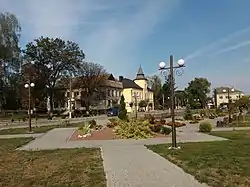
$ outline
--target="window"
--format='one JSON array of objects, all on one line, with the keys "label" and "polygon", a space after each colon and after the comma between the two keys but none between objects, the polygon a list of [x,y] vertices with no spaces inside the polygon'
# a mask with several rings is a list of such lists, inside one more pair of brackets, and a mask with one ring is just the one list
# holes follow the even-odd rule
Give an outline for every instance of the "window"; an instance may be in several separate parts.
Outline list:
[{"label": "window", "polygon": [[223,96],[220,96],[219,99],[223,99]]},{"label": "window", "polygon": [[226,99],[228,99],[228,96],[226,96]]},{"label": "window", "polygon": [[108,92],[108,96],[110,96],[110,90],[106,91]]},{"label": "window", "polygon": [[70,95],[69,91],[68,93],[67,91],[67,97],[71,96]]}]

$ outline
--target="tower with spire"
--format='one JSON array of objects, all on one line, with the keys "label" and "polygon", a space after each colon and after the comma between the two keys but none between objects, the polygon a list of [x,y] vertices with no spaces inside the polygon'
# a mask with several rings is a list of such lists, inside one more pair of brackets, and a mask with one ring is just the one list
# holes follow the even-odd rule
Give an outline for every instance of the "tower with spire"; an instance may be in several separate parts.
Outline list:
[{"label": "tower with spire", "polygon": [[147,82],[147,79],[146,79],[142,69],[141,64],[140,66],[137,73],[135,80],[146,80]]},{"label": "tower with spire", "polygon": [[137,73],[136,78],[134,80],[135,83],[140,86],[143,90],[142,98],[143,100],[147,98],[148,90],[148,86],[147,79],[144,74],[142,69],[141,64],[140,66]]}]

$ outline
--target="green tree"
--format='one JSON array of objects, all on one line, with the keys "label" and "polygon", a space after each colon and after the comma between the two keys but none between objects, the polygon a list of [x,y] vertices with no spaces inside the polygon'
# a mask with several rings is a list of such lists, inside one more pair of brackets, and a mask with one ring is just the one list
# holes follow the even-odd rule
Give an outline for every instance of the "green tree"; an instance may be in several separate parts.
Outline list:
[{"label": "green tree", "polygon": [[17,86],[18,80],[18,76],[17,71],[19,67],[19,58],[20,54],[19,41],[21,29],[20,25],[15,15],[7,12],[8,13],[0,13],[0,112],[3,107],[5,108],[12,109],[17,107],[18,97],[17,99],[18,93]]},{"label": "green tree", "polygon": [[85,57],[85,55],[81,49],[80,49],[79,45],[71,41],[65,41],[59,38],[48,38],[40,37],[39,39],[35,39],[34,42],[31,42],[26,45],[26,49],[24,51],[25,56],[24,56],[26,60],[31,61],[35,61],[34,67],[36,68],[37,72],[37,78],[40,78],[49,89],[42,88],[48,91],[47,93],[50,97],[50,106],[53,111],[53,100],[54,92],[55,88],[60,80],[65,77],[74,75],[78,72]]},{"label": "green tree", "polygon": [[81,65],[79,70],[77,74],[77,78],[75,79],[73,87],[76,88],[82,88],[81,100],[85,103],[86,109],[89,110],[89,107],[93,101],[99,100],[102,96],[102,99],[105,94],[102,94],[107,78],[107,73],[103,66],[100,65],[96,63],[90,62],[83,62]]},{"label": "green tree", "polygon": [[146,100],[141,100],[138,104],[139,107],[141,108],[145,108],[145,110],[148,105],[148,101]]},{"label": "green tree", "polygon": [[161,104],[162,96],[162,85],[160,77],[156,75],[152,75],[154,76],[148,77],[148,83],[149,87],[153,90],[154,94],[154,103],[156,108],[159,108],[160,102]]},{"label": "green tree", "polygon": [[122,94],[120,101],[120,109],[119,116],[118,114],[119,119],[123,120],[127,120],[128,119],[127,114],[126,105],[124,96]]},{"label": "green tree", "polygon": [[191,108],[199,108],[200,105],[203,108],[205,108],[207,100],[207,96],[210,92],[210,88],[211,84],[206,78],[195,78],[195,79],[191,81],[188,83],[188,87],[184,90],[187,92],[188,96],[188,103],[190,104]]},{"label": "green tree", "polygon": [[235,106],[239,108],[240,112],[241,111],[244,109],[248,110],[250,107],[250,97],[246,96],[241,97],[239,100],[236,101]]}]

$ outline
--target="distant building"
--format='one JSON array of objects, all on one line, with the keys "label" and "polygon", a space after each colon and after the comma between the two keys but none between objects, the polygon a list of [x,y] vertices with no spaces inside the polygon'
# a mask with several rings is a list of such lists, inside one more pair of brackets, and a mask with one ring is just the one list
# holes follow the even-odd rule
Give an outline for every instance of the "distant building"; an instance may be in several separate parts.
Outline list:
[{"label": "distant building", "polygon": [[[133,80],[129,79],[122,76],[119,77],[119,80],[115,79],[111,73],[106,81],[104,85],[102,85],[100,93],[91,97],[90,109],[95,110],[105,110],[111,107],[120,103],[121,96],[123,95],[125,99],[126,106],[127,112],[133,112],[137,109],[138,111],[138,104],[141,100],[145,100],[148,104],[145,110],[154,110],[153,90],[148,87],[148,83],[142,70],[140,65],[136,78]],[[83,89],[85,88],[80,88],[72,90],[72,97],[70,100],[70,92],[68,89],[65,93],[66,101],[64,108],[69,109],[71,99],[72,106],[73,109],[85,110],[85,104],[82,99]],[[137,102],[137,107],[135,106]]]},{"label": "distant building", "polygon": [[230,98],[231,100],[232,98],[232,102],[234,102],[239,99],[243,96],[244,96],[244,95],[243,91],[242,91],[235,89],[229,88],[229,99],[228,96],[228,87],[219,87],[215,89],[215,96],[214,101],[215,99],[215,104],[217,107],[217,108],[224,104],[225,105],[227,105]]},{"label": "distant building", "polygon": [[[153,91],[148,86],[148,81],[145,76],[143,72],[141,65],[138,70],[138,72],[135,79],[133,80],[127,78],[123,78],[122,76],[119,77],[119,81],[121,81],[123,85],[123,92],[122,92],[125,99],[126,104],[126,108],[128,112],[133,112],[139,108],[138,105],[141,100],[144,100],[148,102],[148,106],[146,108],[147,112],[149,110],[154,110],[154,106]],[[136,105],[137,102],[137,107]]]}]

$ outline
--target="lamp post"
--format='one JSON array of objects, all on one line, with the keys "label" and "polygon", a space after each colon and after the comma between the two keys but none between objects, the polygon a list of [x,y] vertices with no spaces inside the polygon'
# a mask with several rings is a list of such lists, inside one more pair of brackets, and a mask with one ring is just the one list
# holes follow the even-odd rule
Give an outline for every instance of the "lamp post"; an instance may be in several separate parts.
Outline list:
[{"label": "lamp post", "polygon": [[138,114],[137,111],[138,106],[137,97],[138,97],[136,93],[135,93],[131,96],[134,98],[135,102],[134,101],[135,111],[135,118],[137,119]]},{"label": "lamp post", "polygon": [[30,80],[29,78],[28,83],[27,83],[23,86],[28,89],[28,109],[29,123],[29,132],[32,132],[31,123],[31,88],[35,86],[35,84],[34,83],[30,81]]},{"label": "lamp post", "polygon": [[225,93],[227,93],[228,101],[228,109],[229,123],[233,122],[232,121],[231,112],[231,101],[232,101],[230,97],[230,92],[234,92],[234,90],[232,87],[230,90],[230,87],[228,87],[222,91]]},{"label": "lamp post", "polygon": [[181,76],[183,73],[184,72],[183,67],[185,67],[184,64],[184,60],[182,59],[178,60],[177,66],[174,66],[173,61],[173,57],[171,54],[170,59],[170,66],[168,67],[166,67],[166,63],[164,62],[160,62],[159,67],[159,69],[164,76],[166,81],[169,80],[170,80],[170,92],[171,108],[172,126],[172,147],[169,148],[172,149],[180,149],[180,147],[177,147],[176,135],[175,118],[175,107],[174,85],[174,74]]}]

